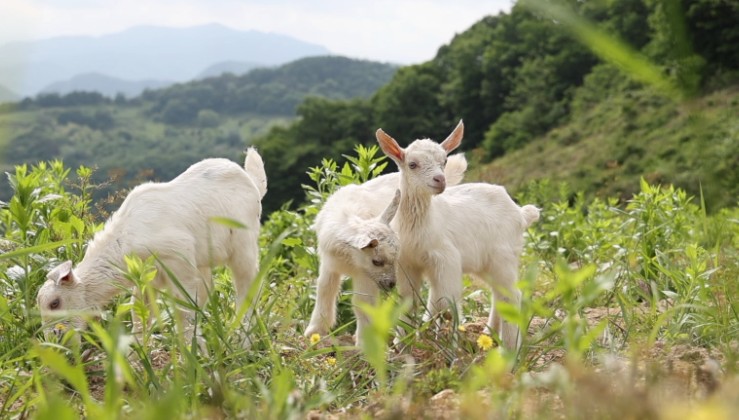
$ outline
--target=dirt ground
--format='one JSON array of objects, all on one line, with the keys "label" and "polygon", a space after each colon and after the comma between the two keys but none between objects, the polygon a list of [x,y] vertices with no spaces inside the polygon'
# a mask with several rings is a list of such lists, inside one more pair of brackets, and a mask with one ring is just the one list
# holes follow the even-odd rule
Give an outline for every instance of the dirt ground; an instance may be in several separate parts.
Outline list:
[{"label": "dirt ground", "polygon": [[[704,418],[728,419],[739,413],[739,378],[725,375],[727,360],[718,352],[684,343],[671,344],[658,340],[653,346],[641,348],[624,348],[613,354],[605,354],[578,364],[569,363],[563,350],[546,351],[542,354],[533,354],[536,359],[528,372],[516,377],[512,374],[504,392],[515,393],[516,413],[522,418],[661,418],[672,419],[708,416]],[[464,395],[453,389],[445,389],[428,398],[412,401],[407,398],[375,403],[360,409],[329,411],[312,410],[306,418],[313,420],[354,418],[366,416],[381,418],[484,419],[509,417],[508,407],[495,406],[503,400],[487,391],[480,391],[473,395]],[[619,331],[620,309],[602,307],[585,309],[584,314],[589,325],[593,326],[605,319],[610,323],[600,340],[603,345],[614,339],[609,331]],[[469,340],[486,331],[485,319],[462,325]],[[545,319],[534,318],[530,324],[529,335],[546,325]],[[435,357],[432,353],[412,352],[415,358]]]},{"label": "dirt ground", "polygon": [[[641,348],[623,348],[614,354],[602,354],[578,364],[570,363],[564,350],[532,351],[529,356],[535,359],[525,374],[509,376],[500,391],[481,391],[473,395],[464,395],[454,389],[445,389],[432,395],[413,396],[377,401],[366,406],[347,409],[313,410],[306,415],[308,419],[339,419],[369,416],[380,418],[431,418],[438,419],[506,418],[510,408],[497,405],[504,401],[515,404],[514,412],[522,418],[585,418],[598,417],[641,418],[684,418],[684,414],[707,407],[721,417],[721,413],[739,413],[739,379],[735,376],[726,376],[727,366],[727,361],[721,353],[685,343],[671,344],[658,340],[653,346]],[[610,323],[600,340],[606,345],[619,331],[619,310],[612,308],[591,308],[583,311],[589,325],[595,325],[605,319]],[[100,401],[104,400],[106,371],[102,354],[92,354],[87,368],[92,396]],[[410,354],[417,361],[423,361],[424,369],[447,366],[449,361],[428,350],[413,349]],[[474,344],[476,337],[486,331],[484,318],[463,325],[462,339]],[[165,369],[171,364],[170,353],[162,349],[152,351],[150,357],[153,369]],[[535,317],[530,324],[529,335],[545,327],[546,321]],[[354,341],[350,335],[343,335],[326,344],[350,345]],[[465,360],[463,364],[478,363],[483,355],[469,355],[476,360]],[[134,369],[143,369],[135,362]]]}]

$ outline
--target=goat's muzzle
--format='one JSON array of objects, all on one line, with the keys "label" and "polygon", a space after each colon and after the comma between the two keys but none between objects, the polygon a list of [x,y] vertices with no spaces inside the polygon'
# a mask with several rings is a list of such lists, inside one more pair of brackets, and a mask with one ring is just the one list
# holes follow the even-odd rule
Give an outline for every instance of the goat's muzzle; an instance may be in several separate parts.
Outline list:
[{"label": "goat's muzzle", "polygon": [[439,194],[445,191],[446,185],[446,180],[444,175],[437,175],[432,178],[432,187],[435,191],[438,195]]},{"label": "goat's muzzle", "polygon": [[383,279],[378,282],[379,287],[385,292],[390,291],[394,288],[396,283],[395,279]]}]

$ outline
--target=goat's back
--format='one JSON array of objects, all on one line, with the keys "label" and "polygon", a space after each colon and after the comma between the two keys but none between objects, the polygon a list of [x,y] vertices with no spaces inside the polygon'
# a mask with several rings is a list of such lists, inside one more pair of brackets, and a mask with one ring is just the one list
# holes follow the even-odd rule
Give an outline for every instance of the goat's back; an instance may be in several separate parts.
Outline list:
[{"label": "goat's back", "polygon": [[[470,183],[461,185],[449,187],[441,194],[432,197],[432,206],[434,217],[443,217],[445,221],[459,230],[468,230],[472,232],[487,232],[492,229],[499,233],[506,232],[513,234],[521,234],[531,223],[529,217],[533,219],[533,215],[525,215],[521,207],[516,204],[503,186],[484,183]],[[532,205],[530,209],[537,210]]]},{"label": "goat's back", "polygon": [[[143,184],[133,189],[123,203],[106,224],[104,230],[97,235],[91,246],[107,237],[113,237],[120,242],[124,253],[145,253],[150,251],[179,250],[186,254],[185,250],[190,249],[198,256],[210,256],[219,263],[227,258],[234,239],[246,236],[249,243],[257,239],[259,231],[259,219],[261,212],[261,193],[253,181],[241,166],[227,159],[214,158],[198,162],[170,182]],[[234,228],[218,219],[234,220],[246,228]]]},{"label": "goat's back", "polygon": [[329,197],[316,218],[315,229],[319,231],[322,224],[329,218],[341,223],[354,216],[364,219],[368,219],[379,216],[391,201],[398,187],[399,179],[399,173],[392,173],[377,177],[362,184],[351,184],[342,187]]},{"label": "goat's back", "polygon": [[415,255],[421,261],[427,253],[446,252],[453,247],[461,258],[465,273],[483,273],[489,270],[491,264],[503,264],[510,261],[515,261],[523,248],[523,233],[530,223],[533,212],[527,213],[531,210],[539,211],[533,206],[526,209],[527,214],[515,203],[502,186],[483,183],[471,183],[449,187],[442,193],[432,197],[428,219],[421,223],[413,220],[399,220],[400,212],[393,223],[401,233],[401,248],[410,255]]}]

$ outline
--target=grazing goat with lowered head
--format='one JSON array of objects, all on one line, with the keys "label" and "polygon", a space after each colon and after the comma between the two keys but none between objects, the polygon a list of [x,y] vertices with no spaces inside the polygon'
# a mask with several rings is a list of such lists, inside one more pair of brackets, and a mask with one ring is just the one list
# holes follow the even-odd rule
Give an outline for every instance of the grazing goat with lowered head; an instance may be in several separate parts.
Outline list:
[{"label": "grazing goat with lowered head", "polygon": [[[39,290],[37,298],[42,319],[46,322],[69,315],[61,324],[66,327],[84,328],[86,324],[82,312],[102,308],[127,287],[133,286],[125,279],[125,256],[134,254],[144,259],[154,254],[158,263],[158,273],[152,286],[167,290],[180,299],[192,299],[200,307],[206,302],[211,281],[211,266],[224,264],[230,267],[235,285],[237,309],[244,304],[251,285],[258,272],[259,258],[258,238],[260,229],[261,201],[267,190],[267,180],[262,159],[254,148],[247,150],[244,167],[226,159],[207,159],[192,165],[183,173],[170,182],[143,184],[133,189],[118,209],[91,241],[81,262],[74,269],[71,261],[63,262],[48,273],[46,282]],[[185,334],[192,338],[192,312],[183,311],[188,319]],[[182,286],[181,291],[167,274],[168,269]],[[242,228],[218,219],[236,221]]]}]

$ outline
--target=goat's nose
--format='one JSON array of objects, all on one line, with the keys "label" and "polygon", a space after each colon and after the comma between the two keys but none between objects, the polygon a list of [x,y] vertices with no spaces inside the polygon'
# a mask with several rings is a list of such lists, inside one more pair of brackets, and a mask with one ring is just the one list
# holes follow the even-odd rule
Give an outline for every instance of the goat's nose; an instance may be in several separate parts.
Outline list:
[{"label": "goat's nose", "polygon": [[444,175],[437,175],[433,177],[433,179],[434,183],[442,189],[444,189],[446,185],[446,181]]},{"label": "goat's nose", "polygon": [[388,291],[392,290],[395,286],[395,280],[393,279],[385,279],[387,280],[383,280],[380,282],[380,286],[383,290]]}]

